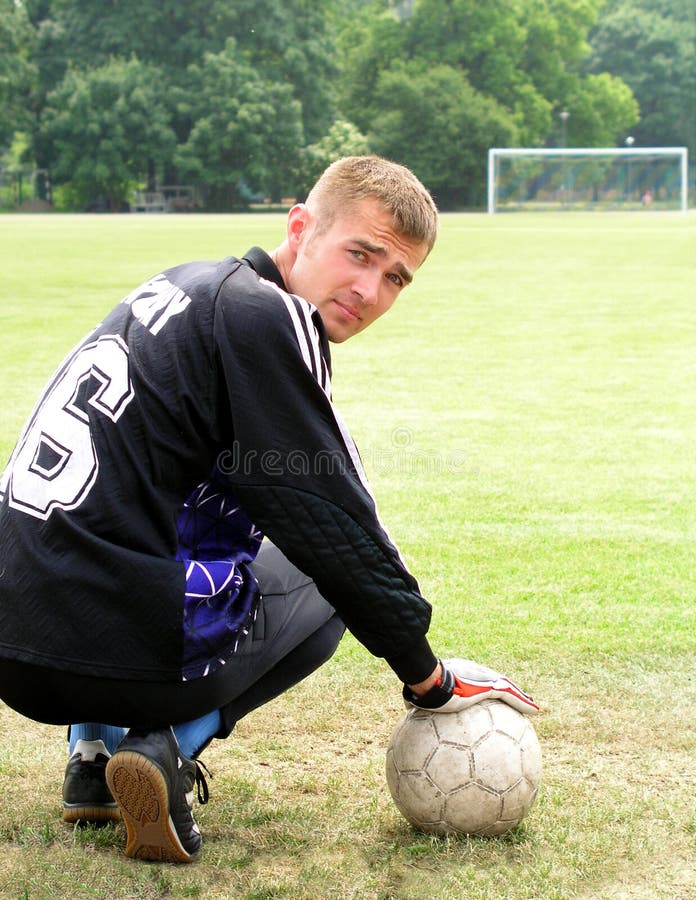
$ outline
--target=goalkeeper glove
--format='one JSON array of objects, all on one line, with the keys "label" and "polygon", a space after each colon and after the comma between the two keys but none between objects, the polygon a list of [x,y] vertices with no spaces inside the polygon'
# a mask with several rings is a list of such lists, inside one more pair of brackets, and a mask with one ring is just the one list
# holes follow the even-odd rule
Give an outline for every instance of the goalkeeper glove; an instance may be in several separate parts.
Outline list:
[{"label": "goalkeeper glove", "polygon": [[442,674],[437,684],[420,697],[414,694],[408,686],[404,686],[403,695],[407,705],[435,712],[447,713],[454,712],[467,708],[478,702],[488,699],[500,699],[522,713],[532,715],[539,713],[539,706],[509,679],[488,667],[463,659],[441,660]]}]

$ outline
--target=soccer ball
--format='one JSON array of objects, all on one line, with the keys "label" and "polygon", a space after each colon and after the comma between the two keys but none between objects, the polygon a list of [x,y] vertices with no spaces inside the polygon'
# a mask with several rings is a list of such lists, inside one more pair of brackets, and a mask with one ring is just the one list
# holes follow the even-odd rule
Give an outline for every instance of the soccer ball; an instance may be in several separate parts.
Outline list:
[{"label": "soccer ball", "polygon": [[386,758],[386,776],[389,789],[397,808],[412,825],[425,832],[441,834],[470,834],[491,836],[507,832],[518,824],[530,810],[537,796],[541,777],[541,749],[535,732],[529,719],[501,700],[486,700],[455,713],[437,713],[411,708],[397,723],[389,743]]}]

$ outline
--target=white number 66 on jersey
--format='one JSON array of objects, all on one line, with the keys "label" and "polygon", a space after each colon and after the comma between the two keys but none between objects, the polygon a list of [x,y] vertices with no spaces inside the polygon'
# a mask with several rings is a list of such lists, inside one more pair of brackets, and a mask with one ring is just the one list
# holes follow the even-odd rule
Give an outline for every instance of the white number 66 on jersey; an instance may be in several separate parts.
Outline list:
[{"label": "white number 66 on jersey", "polygon": [[[90,430],[89,417],[84,407],[88,404],[115,423],[134,396],[128,368],[128,348],[118,335],[105,335],[79,349],[61,366],[38,403],[20,439],[0,482],[0,498],[8,492],[10,506],[37,518],[47,519],[54,508],[69,510],[78,507],[90,491],[97,477],[99,462]],[[92,385],[88,394],[86,389],[91,379]]]}]

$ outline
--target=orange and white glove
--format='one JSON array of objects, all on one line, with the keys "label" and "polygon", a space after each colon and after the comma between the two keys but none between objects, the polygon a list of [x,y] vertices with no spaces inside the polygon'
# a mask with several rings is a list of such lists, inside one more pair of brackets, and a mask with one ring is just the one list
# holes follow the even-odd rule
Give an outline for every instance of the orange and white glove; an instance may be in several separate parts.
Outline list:
[{"label": "orange and white glove", "polygon": [[416,695],[405,685],[403,691],[404,699],[408,705],[434,712],[445,713],[457,712],[483,700],[490,699],[499,699],[505,702],[523,714],[533,715],[539,712],[539,706],[511,680],[492,669],[469,660],[459,659],[441,660],[442,675],[437,684],[421,697]]}]

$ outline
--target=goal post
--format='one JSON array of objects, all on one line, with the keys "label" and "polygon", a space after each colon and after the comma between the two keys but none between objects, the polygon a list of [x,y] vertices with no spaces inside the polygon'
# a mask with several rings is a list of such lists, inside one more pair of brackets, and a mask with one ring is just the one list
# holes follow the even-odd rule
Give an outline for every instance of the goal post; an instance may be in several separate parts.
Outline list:
[{"label": "goal post", "polygon": [[649,209],[679,209],[686,213],[688,206],[688,155],[686,147],[629,147],[620,148],[491,148],[488,152],[488,182],[487,199],[488,213],[511,210]]}]

